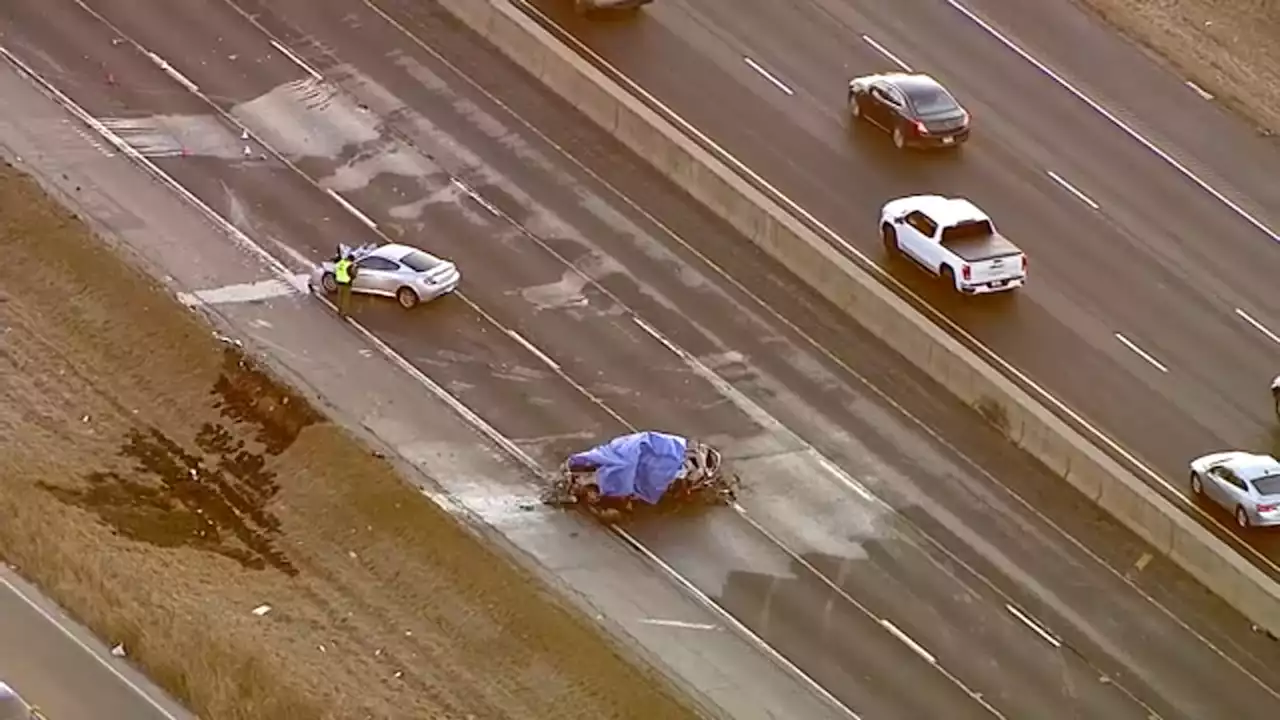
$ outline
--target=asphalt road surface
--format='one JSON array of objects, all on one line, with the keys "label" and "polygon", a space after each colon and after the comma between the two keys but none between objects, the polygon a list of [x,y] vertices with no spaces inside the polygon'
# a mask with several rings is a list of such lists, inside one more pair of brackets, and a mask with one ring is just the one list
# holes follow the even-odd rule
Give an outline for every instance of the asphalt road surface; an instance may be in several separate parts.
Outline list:
[{"label": "asphalt road surface", "polygon": [[740,513],[725,509],[638,521],[631,533],[852,709],[869,718],[1268,717],[1280,683],[1280,651],[1244,621],[986,428],[928,379],[917,374],[563,104],[426,3],[391,9],[420,42],[359,2],[225,2],[174,0],[163,13],[143,12],[125,0],[29,0],[0,9],[0,43],[233,222],[304,267],[345,244],[401,238],[457,260],[465,275],[461,294],[408,312],[378,299],[356,302],[358,320],[549,467],[568,453],[635,426],[700,436],[724,448],[750,488]]},{"label": "asphalt road surface", "polygon": [[[1069,2],[1038,3],[1034,9],[988,0],[973,9],[1092,101],[1102,103],[1143,139],[1136,139],[969,18],[948,0],[752,2],[747,13],[741,0],[668,0],[653,4],[633,22],[589,22],[573,16],[559,0],[531,0],[531,4],[877,262],[885,261],[876,228],[879,206],[893,197],[930,192],[972,198],[1030,257],[1030,283],[1017,298],[954,298],[909,266],[889,269],[938,309],[1167,477],[1185,495],[1186,461],[1205,452],[1235,448],[1280,452],[1280,437],[1267,390],[1280,340],[1280,294],[1274,291],[1279,264],[1274,228],[1280,228],[1280,191],[1273,179],[1280,162],[1275,143],[1214,106]],[[884,134],[851,124],[845,104],[847,81],[856,76],[904,67],[936,76],[971,109],[975,133],[959,154],[898,153]],[[1276,576],[1280,539],[1272,534],[1244,539],[1267,556],[1244,553]],[[1143,144],[1152,142],[1245,212],[1247,219]],[[1230,515],[1211,510],[1212,519],[1230,525]]]},{"label": "asphalt road surface", "polygon": [[60,610],[7,570],[0,568],[0,680],[11,686],[30,704],[38,707],[51,720],[177,720],[189,716],[135,673],[107,656],[107,650],[63,615]]}]

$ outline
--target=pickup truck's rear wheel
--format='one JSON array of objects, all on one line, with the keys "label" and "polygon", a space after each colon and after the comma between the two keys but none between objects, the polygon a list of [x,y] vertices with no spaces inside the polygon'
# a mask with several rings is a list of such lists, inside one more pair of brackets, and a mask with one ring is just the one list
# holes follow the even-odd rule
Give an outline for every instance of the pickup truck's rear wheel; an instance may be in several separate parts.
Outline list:
[{"label": "pickup truck's rear wheel", "polygon": [[955,277],[954,272],[950,266],[943,265],[941,276],[949,289],[958,290]]},{"label": "pickup truck's rear wheel", "polygon": [[881,227],[882,239],[886,253],[888,253],[890,259],[896,258],[900,251],[896,235],[896,232],[892,226],[886,223]]}]

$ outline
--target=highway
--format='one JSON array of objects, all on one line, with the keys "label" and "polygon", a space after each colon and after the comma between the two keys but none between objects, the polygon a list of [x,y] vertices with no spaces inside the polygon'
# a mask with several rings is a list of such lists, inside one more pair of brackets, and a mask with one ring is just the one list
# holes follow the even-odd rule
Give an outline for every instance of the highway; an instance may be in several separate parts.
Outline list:
[{"label": "highway", "polygon": [[125,0],[23,0],[0,9],[0,43],[217,210],[303,268],[346,244],[403,238],[458,261],[465,275],[461,294],[407,313],[387,302],[357,302],[358,320],[549,468],[570,451],[636,426],[701,436],[724,448],[750,486],[741,513],[728,509],[642,521],[629,529],[635,537],[852,709],[866,718],[1270,717],[1280,683],[1280,649],[1098,512],[950,400],[943,389],[911,369],[647,168],[431,6],[419,3],[396,10],[404,30],[355,0],[328,3],[323,13],[304,0],[265,3],[174,0],[163,14],[141,11]]},{"label": "highway", "polygon": [[120,661],[110,658],[107,649],[63,615],[62,611],[7,569],[0,568],[0,680],[12,687],[30,704],[39,708],[51,720],[175,720],[191,717]]},{"label": "highway", "polygon": [[[949,0],[904,0],[892,4],[835,0],[754,4],[748,13],[737,0],[671,0],[654,4],[634,22],[588,22],[575,17],[554,0],[532,0],[534,5],[589,48],[877,262],[885,260],[875,228],[879,205],[895,196],[932,192],[969,197],[990,212],[998,226],[1030,254],[1031,284],[1016,298],[953,299],[911,267],[890,270],[947,316],[1185,491],[1186,461],[1222,447],[1270,451],[1280,443],[1266,390],[1280,337],[1280,298],[1274,291],[1276,227],[1280,227],[1280,200],[1272,178],[1280,162],[1275,146],[1217,108],[1068,3],[1050,3],[1045,15],[998,2],[982,2],[975,10],[1027,43],[1073,88],[1108,106],[1142,139],[1133,137],[960,11]],[[956,156],[898,154],[883,135],[850,125],[843,96],[850,77],[904,67],[934,74],[974,113],[974,139]],[[1270,536],[1247,538],[1270,559],[1254,559],[1275,576],[1280,539]],[[1157,143],[1196,176],[1193,180],[1143,144]],[[1223,194],[1245,217],[1198,184],[1197,179]],[[381,4],[407,9],[407,0],[380,0]],[[1212,518],[1229,525],[1230,516],[1213,510]]]}]

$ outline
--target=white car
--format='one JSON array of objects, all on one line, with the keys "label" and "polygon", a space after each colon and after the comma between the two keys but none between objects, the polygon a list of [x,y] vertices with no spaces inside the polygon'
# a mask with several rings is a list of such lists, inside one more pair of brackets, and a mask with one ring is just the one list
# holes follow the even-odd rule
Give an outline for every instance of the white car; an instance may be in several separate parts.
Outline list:
[{"label": "white car", "polygon": [[1241,451],[1228,451],[1201,456],[1190,463],[1190,489],[1196,497],[1211,500],[1233,514],[1236,522],[1241,528],[1280,526],[1280,461],[1269,455],[1253,454]]},{"label": "white car", "polygon": [[45,716],[36,709],[30,706],[8,685],[0,680],[0,720],[45,720]]},{"label": "white car", "polygon": [[1277,418],[1280,419],[1280,374],[1273,379],[1271,386],[1271,391],[1273,398],[1273,402]]},{"label": "white car", "polygon": [[580,15],[586,15],[598,11],[636,11],[643,6],[653,2],[653,0],[574,0],[574,11]]},{"label": "white car", "polygon": [[[454,263],[408,245],[394,243],[380,246],[371,244],[355,248],[343,245],[339,249],[339,255],[349,253],[355,258],[356,272],[351,289],[353,294],[366,294],[395,298],[401,306],[407,309],[454,291],[460,283],[460,272]],[[338,256],[312,270],[308,283],[314,293],[317,287],[330,294],[338,291],[334,270]]]},{"label": "white car", "polygon": [[1027,277],[1027,259],[1021,250],[997,232],[990,218],[969,200],[931,195],[920,195],[896,199],[883,206],[880,221],[882,240],[891,257],[903,255],[964,294],[982,294],[1012,290],[1023,286]]}]

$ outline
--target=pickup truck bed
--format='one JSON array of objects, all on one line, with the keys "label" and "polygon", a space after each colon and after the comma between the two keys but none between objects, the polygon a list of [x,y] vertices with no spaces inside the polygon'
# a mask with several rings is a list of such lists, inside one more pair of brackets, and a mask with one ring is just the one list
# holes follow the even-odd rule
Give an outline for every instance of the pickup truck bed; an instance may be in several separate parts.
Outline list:
[{"label": "pickup truck bed", "polygon": [[966,262],[975,263],[1000,257],[1013,256],[1021,253],[1019,248],[998,234],[962,238],[943,242],[942,246]]}]

